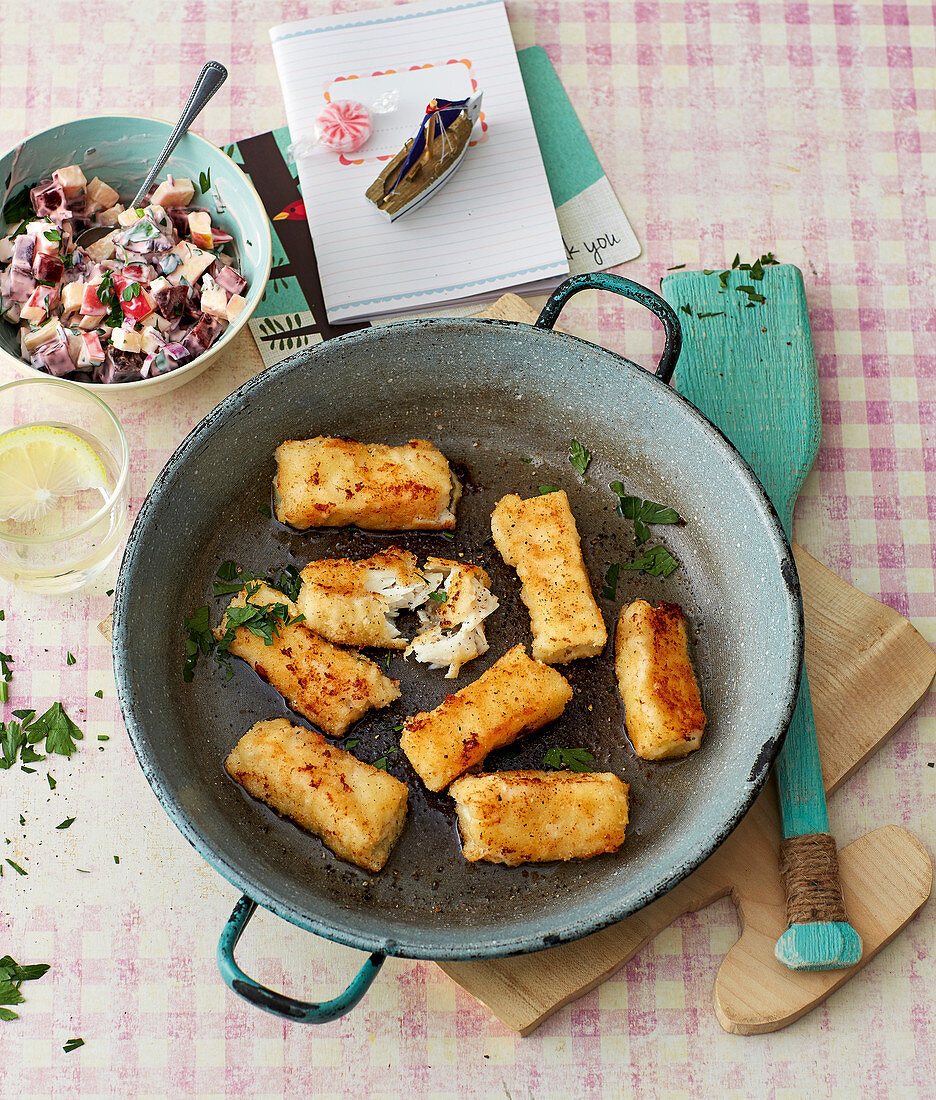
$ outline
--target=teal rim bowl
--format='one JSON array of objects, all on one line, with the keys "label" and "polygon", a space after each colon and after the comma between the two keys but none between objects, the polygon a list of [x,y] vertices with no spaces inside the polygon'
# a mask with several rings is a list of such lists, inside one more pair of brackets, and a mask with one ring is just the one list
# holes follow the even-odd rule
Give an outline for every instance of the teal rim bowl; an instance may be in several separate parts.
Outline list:
[{"label": "teal rim bowl", "polygon": [[[259,196],[243,170],[215,145],[190,131],[182,138],[163,171],[174,176],[191,178],[197,186],[202,173],[210,173],[211,188],[207,194],[199,194],[195,202],[210,211],[213,223],[232,235],[235,260],[248,283],[245,308],[214,345],[196,359],[166,374],[130,382],[110,383],[72,382],[89,390],[125,393],[168,391],[201,373],[246,324],[264,294],[271,266],[272,248],[269,220]],[[57,167],[79,163],[89,180],[96,175],[117,189],[123,202],[129,200],[165,143],[174,125],[160,120],[134,116],[99,116],[62,124],[23,140],[0,159],[1,201],[3,206],[22,189],[50,176]],[[19,327],[0,320],[0,363],[25,375],[42,374],[19,356]],[[8,224],[0,213],[0,236],[17,226]]]}]

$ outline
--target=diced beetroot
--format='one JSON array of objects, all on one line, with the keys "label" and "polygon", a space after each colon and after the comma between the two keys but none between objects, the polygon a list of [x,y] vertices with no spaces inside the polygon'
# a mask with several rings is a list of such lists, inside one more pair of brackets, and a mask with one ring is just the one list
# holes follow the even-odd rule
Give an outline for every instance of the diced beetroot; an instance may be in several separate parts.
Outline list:
[{"label": "diced beetroot", "polygon": [[195,325],[182,341],[184,346],[194,357],[207,350],[222,331],[224,326],[218,321],[203,312]]},{"label": "diced beetroot", "polygon": [[101,302],[98,293],[98,289],[101,283],[88,283],[85,287],[81,307],[81,313],[86,316],[93,316],[91,317],[104,316],[108,311],[108,307]]},{"label": "diced beetroot", "polygon": [[170,320],[182,315],[185,308],[187,296],[187,287],[180,286],[169,286],[157,292],[154,297],[156,311],[163,317]]},{"label": "diced beetroot", "polygon": [[247,285],[247,281],[241,276],[233,266],[216,262],[211,269],[212,278],[229,294],[241,294]]},{"label": "diced beetroot", "polygon": [[43,253],[38,253],[34,260],[33,268],[35,276],[40,282],[51,283],[58,283],[64,275],[64,262],[57,257],[47,255]]},{"label": "diced beetroot", "polygon": [[64,189],[59,185],[51,181],[47,181],[32,188],[30,192],[30,199],[37,214],[41,217],[50,217],[58,221],[69,213]]},{"label": "diced beetroot", "polygon": [[188,230],[188,209],[181,207],[166,208],[166,213],[171,219],[175,232],[181,237],[187,236]]},{"label": "diced beetroot", "polygon": [[12,266],[23,271],[31,271],[36,249],[36,239],[26,234],[22,234],[15,239],[12,261]]},{"label": "diced beetroot", "polygon": [[141,353],[126,352],[109,346],[104,363],[96,365],[94,371],[94,380],[99,383],[111,384],[120,382],[135,381],[143,378],[142,369],[145,358]]},{"label": "diced beetroot", "polygon": [[13,301],[25,303],[33,292],[37,285],[35,279],[28,273],[16,267],[11,267],[10,272],[10,287],[9,296]]},{"label": "diced beetroot", "polygon": [[232,235],[213,225],[211,232],[212,240],[215,247],[232,242],[234,239]]},{"label": "diced beetroot", "polygon": [[57,337],[36,349],[31,358],[32,365],[56,377],[64,377],[72,373],[75,369],[75,364],[70,355],[68,349],[67,340]]}]

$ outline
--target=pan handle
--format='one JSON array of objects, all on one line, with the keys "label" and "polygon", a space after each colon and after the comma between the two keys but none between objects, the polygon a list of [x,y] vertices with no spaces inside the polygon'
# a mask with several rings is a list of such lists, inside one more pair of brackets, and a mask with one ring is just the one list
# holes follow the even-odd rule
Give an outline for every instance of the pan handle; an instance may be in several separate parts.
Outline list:
[{"label": "pan handle", "polygon": [[236,993],[255,1006],[273,1014],[294,1022],[320,1024],[329,1022],[349,1012],[365,994],[386,959],[382,954],[372,954],[346,989],[332,1000],[318,1003],[300,1001],[271,990],[259,984],[244,973],[234,959],[234,950],[249,921],[257,908],[257,903],[244,894],[235,907],[221,934],[217,951],[217,963],[224,981]]},{"label": "pan handle", "polygon": [[655,372],[656,377],[668,384],[672,377],[680,353],[682,337],[679,321],[674,311],[666,301],[648,288],[619,276],[604,272],[595,272],[573,276],[559,285],[546,302],[535,324],[539,328],[552,329],[563,307],[571,296],[583,290],[598,289],[610,291],[639,302],[659,317],[663,324],[666,336],[665,346]]}]

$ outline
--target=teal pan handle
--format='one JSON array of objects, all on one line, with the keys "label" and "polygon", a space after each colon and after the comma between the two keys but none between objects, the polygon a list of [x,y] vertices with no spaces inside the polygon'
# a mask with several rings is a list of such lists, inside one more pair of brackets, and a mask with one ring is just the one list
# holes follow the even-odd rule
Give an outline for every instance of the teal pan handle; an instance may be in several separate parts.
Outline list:
[{"label": "teal pan handle", "polygon": [[290,1021],[300,1023],[323,1024],[345,1015],[362,999],[385,961],[385,956],[375,953],[370,956],[348,987],[334,999],[317,1003],[297,1000],[262,986],[243,972],[234,959],[234,950],[257,907],[256,902],[244,894],[236,905],[222,932],[217,949],[217,963],[224,981],[233,991],[256,1007]]},{"label": "teal pan handle", "polygon": [[666,384],[670,382],[679,357],[682,341],[682,332],[676,313],[664,299],[645,286],[606,272],[597,272],[573,276],[559,285],[545,304],[534,326],[543,329],[552,329],[568,299],[583,290],[606,290],[633,300],[651,310],[663,323],[666,339],[664,349],[655,371],[656,377]]}]

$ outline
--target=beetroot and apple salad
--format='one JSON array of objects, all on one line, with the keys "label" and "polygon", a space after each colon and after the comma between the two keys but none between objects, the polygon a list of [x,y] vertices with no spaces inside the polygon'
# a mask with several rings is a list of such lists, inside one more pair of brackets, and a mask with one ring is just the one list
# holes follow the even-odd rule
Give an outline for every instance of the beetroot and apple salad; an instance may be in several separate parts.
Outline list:
[{"label": "beetroot and apple salad", "polygon": [[[30,189],[20,204],[23,222],[0,242],[0,317],[20,327],[21,356],[36,368],[57,377],[104,384],[141,380],[165,374],[203,354],[244,309],[247,283],[224,248],[232,243],[232,236],[211,223],[209,211],[192,206],[196,188],[191,180],[169,176],[152,191],[145,207],[124,209],[116,190],[95,176],[89,183],[79,165],[68,165]],[[83,248],[75,242],[86,228],[109,226],[107,235]]]}]

